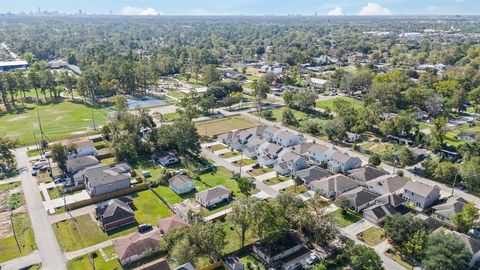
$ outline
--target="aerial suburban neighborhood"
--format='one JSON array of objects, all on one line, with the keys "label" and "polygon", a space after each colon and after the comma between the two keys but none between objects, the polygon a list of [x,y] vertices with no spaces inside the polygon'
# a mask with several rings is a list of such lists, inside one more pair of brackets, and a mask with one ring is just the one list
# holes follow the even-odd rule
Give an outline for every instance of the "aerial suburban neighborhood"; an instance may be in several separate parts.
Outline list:
[{"label": "aerial suburban neighborhood", "polygon": [[480,15],[480,4],[474,0],[438,0],[438,7],[426,5],[423,1],[325,1],[325,6],[308,0],[288,1],[174,1],[160,5],[155,1],[71,1],[24,0],[0,5],[0,239],[0,269],[78,270],[83,269],[188,270],[340,270],[397,270],[406,269],[445,270],[480,269]]}]

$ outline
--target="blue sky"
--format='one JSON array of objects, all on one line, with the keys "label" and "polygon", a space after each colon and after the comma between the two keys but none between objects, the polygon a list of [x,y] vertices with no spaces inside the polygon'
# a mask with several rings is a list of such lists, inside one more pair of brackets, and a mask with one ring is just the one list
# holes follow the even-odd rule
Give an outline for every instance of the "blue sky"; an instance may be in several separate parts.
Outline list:
[{"label": "blue sky", "polygon": [[112,14],[136,15],[150,15],[154,14],[177,15],[255,15],[274,14],[278,15],[295,14],[342,15],[396,15],[441,14],[480,15],[480,0],[0,0],[0,13],[10,12],[35,11],[38,7],[42,10],[57,11],[64,13],[75,13],[81,10],[90,14],[108,14],[111,10]]}]

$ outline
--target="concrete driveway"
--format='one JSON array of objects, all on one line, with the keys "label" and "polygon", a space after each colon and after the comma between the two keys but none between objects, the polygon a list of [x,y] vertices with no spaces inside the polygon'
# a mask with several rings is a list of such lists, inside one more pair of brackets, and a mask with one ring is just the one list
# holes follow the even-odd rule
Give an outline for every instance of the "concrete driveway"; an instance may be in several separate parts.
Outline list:
[{"label": "concrete driveway", "polygon": [[371,227],[375,226],[374,224],[364,219],[361,220],[344,228],[344,230],[347,235],[351,237],[355,237],[356,239],[356,235],[362,232]]}]

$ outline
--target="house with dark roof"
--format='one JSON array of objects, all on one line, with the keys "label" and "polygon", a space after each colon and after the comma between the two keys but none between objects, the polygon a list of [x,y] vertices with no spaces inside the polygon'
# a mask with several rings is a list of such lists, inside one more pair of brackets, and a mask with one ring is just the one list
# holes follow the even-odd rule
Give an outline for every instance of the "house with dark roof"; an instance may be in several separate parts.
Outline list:
[{"label": "house with dark roof", "polygon": [[95,166],[99,164],[99,163],[98,159],[94,156],[90,155],[91,156],[79,157],[67,160],[66,164],[67,170],[68,173],[73,174],[77,172],[86,168]]},{"label": "house with dark roof", "polygon": [[172,269],[175,270],[196,270],[190,262],[189,262],[187,263],[186,263],[182,265],[177,267],[178,268]]},{"label": "house with dark roof", "polygon": [[196,193],[196,198],[197,202],[206,208],[210,208],[214,207],[218,204],[231,200],[232,192],[228,189],[221,185],[219,185],[203,191]]},{"label": "house with dark roof", "polygon": [[168,263],[165,259],[161,258],[159,258],[155,260],[142,265],[133,269],[134,270],[170,270],[170,267]]},{"label": "house with dark roof", "polygon": [[348,177],[341,174],[337,174],[332,176],[318,180],[310,182],[309,187],[314,191],[318,193],[327,198],[333,198],[342,194],[347,191],[352,190],[362,185],[362,183],[358,181]]},{"label": "house with dark roof", "polygon": [[374,204],[376,198],[381,196],[369,190],[362,187],[359,187],[352,190],[346,192],[337,197],[337,200],[346,200],[350,209],[354,210],[355,212],[359,212],[368,207]]},{"label": "house with dark roof", "polygon": [[224,78],[238,81],[242,81],[247,80],[247,76],[237,71],[231,70],[226,70],[222,72],[222,75]]},{"label": "house with dark roof", "polygon": [[128,188],[130,187],[131,173],[130,175],[131,167],[126,163],[120,163],[113,165],[104,165],[93,167],[88,168],[84,170],[83,177],[86,190],[91,196],[97,196]]},{"label": "house with dark roof", "polygon": [[349,170],[360,167],[362,163],[360,159],[356,157],[352,157],[346,154],[336,151],[335,152],[331,157],[330,161],[328,161],[327,166],[327,168],[331,171],[335,173],[342,172],[346,172]]},{"label": "house with dark roof", "polygon": [[184,220],[178,215],[173,215],[173,216],[162,219],[157,221],[158,226],[161,233],[165,234],[174,229],[180,228],[184,228],[188,226],[188,223]]},{"label": "house with dark roof", "polygon": [[385,175],[385,172],[371,166],[365,166],[363,167],[350,170],[347,172],[348,176],[352,178],[363,182],[367,182],[377,178],[381,176]]},{"label": "house with dark roof", "polygon": [[281,260],[282,260],[299,251],[304,247],[304,243],[298,233],[294,231],[288,231],[280,236],[274,243],[268,243],[260,241],[253,244],[253,250],[255,254],[259,257],[266,263],[270,265]]},{"label": "house with dark roof", "polygon": [[474,142],[479,136],[479,135],[475,133],[462,132],[458,134],[457,137],[461,140],[469,142]]},{"label": "house with dark roof", "polygon": [[178,174],[168,179],[169,186],[175,193],[180,195],[188,193],[194,190],[195,190],[196,187],[194,183],[187,175]]},{"label": "house with dark roof", "polygon": [[112,230],[135,223],[135,216],[134,212],[131,207],[133,206],[133,200],[130,196],[127,196],[116,199],[113,199],[101,204],[97,205],[95,211],[96,217],[102,229],[106,232]]},{"label": "house with dark roof", "polygon": [[432,207],[433,211],[433,215],[432,216],[444,223],[448,224],[449,225],[453,225],[452,220],[454,216],[462,211],[464,206],[469,203],[469,202],[462,198],[457,196],[454,196],[450,197],[445,201],[439,204]]},{"label": "house with dark roof", "polygon": [[403,189],[405,185],[409,182],[409,179],[395,175],[384,175],[377,178],[366,183],[367,188],[381,195],[383,195],[395,193],[400,193]]},{"label": "house with dark roof", "polygon": [[430,207],[438,201],[440,197],[440,189],[436,186],[432,186],[416,181],[410,181],[404,186],[404,190],[403,197],[404,199],[412,204],[420,210],[424,210]]},{"label": "house with dark roof", "polygon": [[297,171],[302,170],[306,168],[308,168],[307,160],[301,156],[295,153],[288,149],[286,149],[280,153],[277,162],[274,166],[274,170],[278,173],[282,175],[293,174]]},{"label": "house with dark roof", "polygon": [[112,240],[114,248],[116,252],[118,259],[122,265],[125,265],[139,260],[155,253],[160,250],[160,243],[162,236],[158,230],[154,229],[146,233],[135,233],[122,237],[116,238]]},{"label": "house with dark roof", "polygon": [[296,177],[302,180],[305,185],[308,185],[310,182],[322,179],[331,176],[331,172],[318,166],[312,166],[310,167],[302,170],[296,171],[295,176]]},{"label": "house with dark roof", "polygon": [[375,204],[363,210],[363,217],[373,223],[378,225],[383,223],[387,217],[393,215],[397,213],[401,215],[404,215],[410,212],[409,208],[408,208],[402,204],[406,201],[399,196],[394,194],[390,194],[392,195],[387,195],[379,197],[375,200]]}]

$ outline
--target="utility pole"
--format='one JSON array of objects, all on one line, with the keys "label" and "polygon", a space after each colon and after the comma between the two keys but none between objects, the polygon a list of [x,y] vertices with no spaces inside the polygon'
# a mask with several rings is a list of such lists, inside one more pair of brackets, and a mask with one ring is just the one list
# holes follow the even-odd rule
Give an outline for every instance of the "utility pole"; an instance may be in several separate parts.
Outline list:
[{"label": "utility pole", "polygon": [[96,131],[96,127],[94,113],[95,97],[95,90],[93,86],[92,89],[92,103],[91,112],[92,116],[93,130]]},{"label": "utility pole", "polygon": [[458,174],[456,172],[455,175],[454,180],[452,188],[451,196],[453,196],[456,183]]}]

